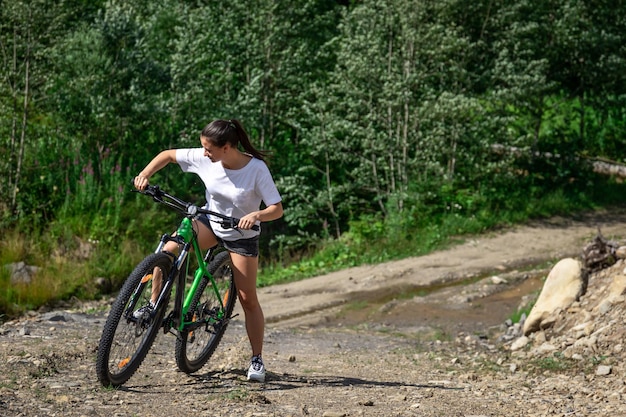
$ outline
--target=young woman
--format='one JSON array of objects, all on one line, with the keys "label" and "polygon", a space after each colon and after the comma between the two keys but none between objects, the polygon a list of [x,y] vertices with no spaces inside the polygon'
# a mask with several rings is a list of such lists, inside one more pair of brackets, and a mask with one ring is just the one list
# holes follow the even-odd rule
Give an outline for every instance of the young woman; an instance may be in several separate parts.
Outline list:
[{"label": "young woman", "polygon": [[[251,230],[253,225],[278,219],[283,215],[282,200],[265,161],[265,154],[253,147],[241,123],[234,120],[214,120],[204,128],[200,137],[201,148],[165,150],[159,153],[134,179],[135,188],[145,190],[151,176],[170,163],[177,163],[183,171],[197,174],[202,180],[206,189],[207,209],[241,219],[238,226],[239,230],[223,229],[203,215],[193,222],[202,249],[211,247],[221,242],[230,253],[238,296],[245,315],[245,326],[252,350],[252,358],[247,374],[248,380],[264,382],[265,378],[265,367],[261,358],[264,335],[264,317],[257,295],[256,288],[260,231]],[[176,253],[178,248],[176,243],[170,241],[163,250]],[[156,295],[160,289],[160,279],[154,276],[153,291]],[[260,209],[262,201],[266,208]],[[239,151],[239,144],[244,149]]]}]

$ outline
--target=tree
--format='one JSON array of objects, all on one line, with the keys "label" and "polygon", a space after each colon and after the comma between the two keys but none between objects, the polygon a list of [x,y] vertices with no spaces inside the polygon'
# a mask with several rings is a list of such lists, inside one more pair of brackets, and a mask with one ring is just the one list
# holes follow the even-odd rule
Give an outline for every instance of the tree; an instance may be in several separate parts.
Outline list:
[{"label": "tree", "polygon": [[[123,165],[128,165],[135,159],[141,163],[156,151],[151,147],[162,148],[164,142],[172,140],[169,115],[165,111],[165,101],[170,85],[167,56],[154,48],[165,48],[162,38],[175,24],[168,15],[172,11],[163,3],[144,4],[140,1],[123,4],[109,3],[104,10],[66,34],[55,46],[51,53],[56,75],[47,85],[49,110],[56,115],[59,128],[68,143],[64,145],[76,151],[83,165],[92,164],[97,184],[109,174],[103,163],[111,152]],[[145,145],[137,148],[138,143]]]},{"label": "tree", "polygon": [[2,77],[0,81],[0,111],[6,124],[0,125],[0,147],[5,158],[0,166],[0,201],[7,202],[0,209],[4,212],[19,216],[24,215],[24,207],[20,208],[20,191],[23,187],[25,173],[36,160],[31,151],[37,147],[38,135],[42,130],[37,126],[43,124],[36,118],[41,118],[41,102],[45,99],[43,86],[49,77],[50,68],[47,51],[55,43],[64,28],[65,16],[64,10],[58,10],[51,4],[43,0],[25,1],[18,0],[11,2],[3,2],[0,14],[0,61]]},{"label": "tree", "polygon": [[[317,160],[323,166],[317,169],[333,179],[325,183],[343,184],[344,198],[336,198],[348,202],[343,210],[343,218],[372,210],[387,213],[389,201],[395,201],[394,211],[403,211],[407,199],[413,202],[420,199],[413,184],[431,181],[431,186],[443,178],[451,181],[455,178],[459,161],[472,155],[471,149],[460,149],[471,141],[468,137],[471,127],[462,122],[451,125],[449,117],[458,116],[459,104],[472,101],[455,99],[462,97],[469,80],[462,65],[468,45],[465,39],[451,27],[443,25],[437,8],[424,1],[362,2],[350,12],[343,24],[338,50],[338,62],[327,94],[333,103],[325,107],[332,110],[331,122],[324,124],[323,134],[312,137],[311,150],[323,153],[326,148],[333,150]],[[475,111],[476,104],[470,104],[466,111],[468,115]],[[330,175],[323,165],[332,166],[335,173]],[[436,134],[435,125],[445,128]]]}]

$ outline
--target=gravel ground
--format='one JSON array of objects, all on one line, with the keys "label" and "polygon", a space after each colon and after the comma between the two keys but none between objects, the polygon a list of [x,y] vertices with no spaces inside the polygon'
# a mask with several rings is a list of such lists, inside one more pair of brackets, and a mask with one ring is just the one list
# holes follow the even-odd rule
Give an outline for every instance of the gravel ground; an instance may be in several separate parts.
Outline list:
[{"label": "gravel ground", "polygon": [[522,415],[524,408],[522,380],[508,372],[483,371],[480,363],[499,353],[490,349],[460,347],[454,342],[423,341],[418,335],[396,333],[391,329],[358,330],[343,328],[318,328],[268,329],[265,358],[269,373],[265,384],[252,384],[245,381],[247,342],[241,322],[233,321],[219,351],[208,365],[195,375],[189,376],[178,371],[173,357],[173,336],[160,335],[154,348],[138,372],[123,388],[113,390],[100,387],[93,371],[99,326],[104,321],[85,314],[54,313],[66,320],[52,322],[45,316],[5,324],[0,344],[3,360],[0,382],[0,412],[7,416],[164,416],[178,413],[220,416],[242,415],[311,416],[472,415]]}]

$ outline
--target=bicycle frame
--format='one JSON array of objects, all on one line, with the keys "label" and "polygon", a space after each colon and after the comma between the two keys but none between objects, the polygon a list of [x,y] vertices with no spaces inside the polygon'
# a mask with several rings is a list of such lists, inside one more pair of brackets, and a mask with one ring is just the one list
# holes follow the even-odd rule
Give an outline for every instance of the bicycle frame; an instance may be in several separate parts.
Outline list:
[{"label": "bicycle frame", "polygon": [[[163,191],[157,186],[148,186],[147,190],[138,192],[151,196],[156,201],[185,214],[174,236],[166,234],[162,235],[160,242],[154,253],[161,252],[165,244],[170,241],[176,241],[182,248],[178,256],[173,263],[173,268],[168,277],[163,277],[164,283],[156,303],[157,309],[164,302],[168,300],[173,284],[177,284],[174,309],[164,320],[162,324],[165,333],[174,327],[180,332],[200,327],[210,322],[199,322],[185,321],[199,284],[204,276],[208,278],[220,305],[220,311],[217,312],[216,321],[224,319],[224,301],[220,294],[213,276],[209,273],[207,266],[220,245],[208,249],[206,255],[202,257],[202,252],[193,229],[192,219],[199,214],[207,214],[220,218],[220,222],[212,219],[226,228],[237,228],[239,219],[197,207]],[[194,250],[198,263],[190,289],[186,292],[185,288],[187,271],[181,271],[191,249]],[[135,306],[134,301],[130,302],[127,311],[126,318]],[[140,289],[139,287],[132,297],[133,301]],[[252,230],[258,230],[258,226],[254,225]]]},{"label": "bicycle frame", "polygon": [[[218,246],[208,249],[204,257],[192,227],[192,220],[186,216],[181,222],[175,236],[163,235],[155,253],[159,253],[167,241],[174,241],[182,245],[182,249],[173,264],[173,268],[166,280],[156,302],[156,306],[168,299],[173,285],[177,283],[174,304],[174,309],[168,316],[163,324],[165,333],[173,327],[180,331],[200,327],[206,323],[187,321],[186,318],[199,284],[204,276],[208,278],[222,309],[224,308],[224,303],[213,277],[208,271],[207,266]],[[198,263],[198,268],[195,270],[193,280],[189,289],[186,289],[186,277],[189,270],[182,270],[185,264],[188,268],[187,258],[192,247]],[[219,310],[217,319],[223,319],[223,311]]]}]

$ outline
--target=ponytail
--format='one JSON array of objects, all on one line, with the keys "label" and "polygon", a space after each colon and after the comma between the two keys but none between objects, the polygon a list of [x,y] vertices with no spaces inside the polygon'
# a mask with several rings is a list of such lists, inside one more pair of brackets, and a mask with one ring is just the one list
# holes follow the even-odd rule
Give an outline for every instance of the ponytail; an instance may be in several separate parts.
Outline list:
[{"label": "ponytail", "polygon": [[251,143],[247,134],[243,126],[238,120],[234,119],[227,120],[219,119],[211,122],[203,129],[201,135],[209,140],[217,146],[222,147],[228,143],[233,148],[238,149],[239,143],[245,151],[254,157],[265,162],[268,152],[256,149]]}]

